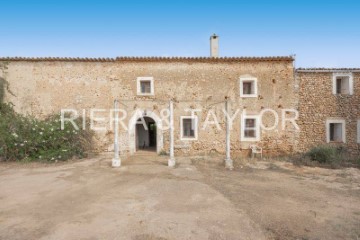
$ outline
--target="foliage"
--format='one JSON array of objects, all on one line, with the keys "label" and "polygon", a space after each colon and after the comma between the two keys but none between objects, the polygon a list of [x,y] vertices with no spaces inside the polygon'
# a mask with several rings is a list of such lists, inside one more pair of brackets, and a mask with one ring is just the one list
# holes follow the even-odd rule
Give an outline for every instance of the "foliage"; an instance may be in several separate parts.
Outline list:
[{"label": "foliage", "polygon": [[331,163],[335,161],[336,161],[336,159],[340,157],[339,154],[340,153],[338,149],[334,147],[330,146],[326,146],[325,145],[321,146],[318,146],[311,149],[307,152],[307,156],[309,156],[312,161],[316,161],[320,163]]},{"label": "foliage", "polygon": [[159,154],[160,156],[164,156],[168,155],[166,151],[163,149],[162,149]]},{"label": "foliage", "polygon": [[3,103],[5,98],[5,90],[7,90],[10,94],[15,95],[10,91],[9,87],[9,83],[6,80],[7,71],[8,67],[8,62],[0,62],[0,97],[0,103]]},{"label": "foliage", "polygon": [[5,79],[0,77],[0,103],[3,103],[5,97],[5,93],[6,83]]},{"label": "foliage", "polygon": [[[24,116],[15,112],[10,104],[0,103],[0,159],[8,161],[16,160],[33,161],[49,161],[66,160],[75,157],[82,158],[86,156],[87,151],[91,150],[92,142],[93,132],[89,130],[76,130],[70,122],[65,122],[63,131],[61,127],[60,115],[53,115],[43,120],[36,119],[31,117]],[[76,123],[81,127],[81,119]]]},{"label": "foliage", "polygon": [[344,147],[336,147],[328,145],[321,145],[312,148],[308,152],[304,154],[300,154],[292,157],[292,162],[296,165],[316,166],[320,167],[333,168],[337,168],[344,167],[352,165],[350,157]]}]

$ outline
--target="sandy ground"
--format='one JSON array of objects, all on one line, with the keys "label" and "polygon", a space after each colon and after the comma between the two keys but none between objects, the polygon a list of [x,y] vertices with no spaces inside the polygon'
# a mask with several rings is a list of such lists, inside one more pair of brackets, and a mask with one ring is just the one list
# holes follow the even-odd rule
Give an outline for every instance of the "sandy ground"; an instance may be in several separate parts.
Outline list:
[{"label": "sandy ground", "polygon": [[82,161],[55,165],[31,164],[0,164],[0,239],[175,239],[360,239],[360,171],[356,169],[333,170],[314,168],[299,168],[283,162],[252,162],[243,167],[239,166],[233,171],[227,171],[214,160],[202,159],[195,161],[185,159],[174,169],[170,169],[166,166],[167,158],[145,153],[122,161],[124,166],[117,170],[110,167],[110,159],[104,156]]},{"label": "sandy ground", "polygon": [[360,170],[352,168],[335,170],[319,168],[297,167],[285,162],[251,162],[243,166],[237,166],[234,171],[225,171],[221,165],[200,161],[196,168],[205,176],[205,182],[221,193],[239,209],[245,212],[251,220],[257,223],[269,239],[355,239],[360,240]]}]

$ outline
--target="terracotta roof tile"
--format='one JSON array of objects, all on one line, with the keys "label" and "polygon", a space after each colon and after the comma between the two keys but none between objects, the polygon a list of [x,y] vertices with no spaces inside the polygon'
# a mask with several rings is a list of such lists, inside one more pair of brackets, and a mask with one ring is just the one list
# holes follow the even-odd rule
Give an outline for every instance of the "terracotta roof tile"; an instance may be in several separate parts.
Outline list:
[{"label": "terracotta roof tile", "polygon": [[343,72],[355,72],[360,71],[360,68],[297,68],[296,71],[299,72]]},{"label": "terracotta roof tile", "polygon": [[76,57],[78,58],[68,57],[0,57],[0,61],[28,61],[32,62],[51,61],[55,61],[74,62],[113,62],[116,60],[113,58],[82,58]]},{"label": "terracotta roof tile", "polygon": [[269,57],[217,57],[219,58],[211,57],[117,57],[116,60],[119,61],[167,61],[165,62],[174,61],[184,61],[205,62],[231,62],[252,61],[292,61],[295,59],[291,56],[271,56]]},{"label": "terracotta roof tile", "polygon": [[29,61],[33,62],[50,61],[78,62],[113,62],[132,61],[136,62],[137,61],[143,62],[144,61],[162,61],[166,62],[179,61],[209,62],[232,62],[255,61],[292,61],[295,59],[291,56],[257,57],[221,57],[217,58],[209,57],[127,57],[123,57],[109,58],[89,58],[57,57],[0,57],[0,61]]}]

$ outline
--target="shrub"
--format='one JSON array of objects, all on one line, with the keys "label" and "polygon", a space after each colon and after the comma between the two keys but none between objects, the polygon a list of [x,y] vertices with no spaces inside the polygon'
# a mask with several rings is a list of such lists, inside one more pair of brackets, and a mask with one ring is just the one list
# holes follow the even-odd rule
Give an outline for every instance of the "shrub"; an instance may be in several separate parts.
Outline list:
[{"label": "shrub", "polygon": [[314,167],[321,164],[319,164],[319,163],[310,159],[310,157],[305,154],[296,154],[298,155],[294,155],[291,159],[292,163],[297,166],[307,166]]},{"label": "shrub", "polygon": [[313,148],[304,155],[305,159],[307,158],[311,161],[316,162],[324,166],[327,166],[333,168],[337,168],[345,164],[345,160],[347,159],[346,150],[344,147],[336,147],[324,145],[320,146],[318,146]]},{"label": "shrub", "polygon": [[161,156],[165,156],[168,155],[166,151],[163,149],[159,152],[160,157]]},{"label": "shrub", "polygon": [[[61,128],[60,115],[53,115],[43,120],[39,120],[32,117],[27,117],[17,113],[13,109],[11,105],[0,102],[0,158],[7,161],[17,160],[34,161],[49,161],[66,160],[74,157],[81,158],[85,157],[87,153],[92,147],[92,142],[93,132],[89,130],[76,130],[70,122],[65,122],[63,131]],[[80,119],[77,126],[81,126]]]},{"label": "shrub", "polygon": [[355,162],[356,167],[360,168],[360,158],[357,158]]},{"label": "shrub", "polygon": [[338,151],[336,148],[329,146],[319,146],[311,149],[306,155],[309,156],[312,161],[316,161],[320,163],[330,163],[334,161],[338,156]]}]

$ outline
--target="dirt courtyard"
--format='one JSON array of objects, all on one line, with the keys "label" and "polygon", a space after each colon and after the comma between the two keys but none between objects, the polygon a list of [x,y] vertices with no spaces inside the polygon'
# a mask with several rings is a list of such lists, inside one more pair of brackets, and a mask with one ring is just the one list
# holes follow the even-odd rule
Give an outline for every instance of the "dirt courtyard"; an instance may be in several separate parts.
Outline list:
[{"label": "dirt courtyard", "polygon": [[220,164],[221,160],[179,158],[179,165],[173,169],[167,168],[167,157],[153,155],[142,154],[123,160],[122,168],[114,169],[110,167],[111,158],[103,156],[81,161],[49,165],[35,164],[0,163],[0,239],[160,239],[353,239],[360,239],[360,170],[351,168],[336,170],[302,167],[296,167],[289,163],[279,162],[253,161],[242,166],[237,165],[234,171],[225,170]]}]

